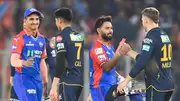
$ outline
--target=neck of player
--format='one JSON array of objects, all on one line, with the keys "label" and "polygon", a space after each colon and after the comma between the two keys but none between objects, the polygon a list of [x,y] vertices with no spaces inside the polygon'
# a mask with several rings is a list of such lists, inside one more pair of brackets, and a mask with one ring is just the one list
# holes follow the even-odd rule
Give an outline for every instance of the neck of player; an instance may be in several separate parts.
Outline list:
[{"label": "neck of player", "polygon": [[69,24],[71,23],[64,23],[61,27],[61,31],[65,29],[64,28],[72,26]]},{"label": "neck of player", "polygon": [[101,36],[100,39],[101,40],[103,41],[103,44],[107,45],[105,46],[110,46],[109,42],[111,41],[108,41],[104,40]]},{"label": "neck of player", "polygon": [[28,29],[27,27],[28,32],[33,36],[37,36],[38,29],[34,30]]},{"label": "neck of player", "polygon": [[153,23],[151,24],[149,24],[148,28],[147,26],[147,31],[148,33],[151,29],[159,27],[159,24]]}]

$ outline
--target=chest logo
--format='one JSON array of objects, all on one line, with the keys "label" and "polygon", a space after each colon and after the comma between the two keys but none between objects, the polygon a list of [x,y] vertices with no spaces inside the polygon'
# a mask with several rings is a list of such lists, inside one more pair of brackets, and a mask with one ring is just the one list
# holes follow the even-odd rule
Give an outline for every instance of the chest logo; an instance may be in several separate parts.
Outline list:
[{"label": "chest logo", "polygon": [[43,43],[41,42],[39,42],[39,46],[42,48],[43,47]]}]

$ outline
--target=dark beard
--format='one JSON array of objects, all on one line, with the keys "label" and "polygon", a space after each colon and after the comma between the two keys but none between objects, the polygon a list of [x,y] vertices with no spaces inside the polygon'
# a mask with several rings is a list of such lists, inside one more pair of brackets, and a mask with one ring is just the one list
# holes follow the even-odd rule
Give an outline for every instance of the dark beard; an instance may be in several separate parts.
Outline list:
[{"label": "dark beard", "polygon": [[102,34],[102,39],[106,42],[112,40],[112,36],[106,36],[106,34]]}]

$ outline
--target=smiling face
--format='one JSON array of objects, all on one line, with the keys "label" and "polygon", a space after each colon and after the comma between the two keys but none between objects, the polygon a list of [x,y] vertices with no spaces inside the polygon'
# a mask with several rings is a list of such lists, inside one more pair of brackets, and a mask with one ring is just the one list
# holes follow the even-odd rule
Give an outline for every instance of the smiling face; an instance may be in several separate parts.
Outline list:
[{"label": "smiling face", "polygon": [[27,17],[26,18],[24,21],[24,22],[26,26],[26,28],[28,28],[30,30],[37,30],[40,24],[40,19],[38,15],[34,13],[35,14],[32,14]]},{"label": "smiling face", "polygon": [[97,29],[97,31],[100,35],[103,40],[106,41],[110,41],[112,38],[113,32],[113,28],[111,22],[106,21],[106,22],[103,23],[101,27]]}]

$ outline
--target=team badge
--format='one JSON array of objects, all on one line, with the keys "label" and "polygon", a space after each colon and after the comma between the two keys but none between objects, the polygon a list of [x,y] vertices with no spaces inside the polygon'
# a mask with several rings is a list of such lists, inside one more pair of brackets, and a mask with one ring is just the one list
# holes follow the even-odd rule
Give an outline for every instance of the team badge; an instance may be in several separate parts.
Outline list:
[{"label": "team badge", "polygon": [[58,42],[62,41],[63,38],[61,36],[57,36],[56,38],[56,42]]},{"label": "team badge", "polygon": [[43,43],[41,42],[39,42],[39,46],[42,48],[43,47]]}]

